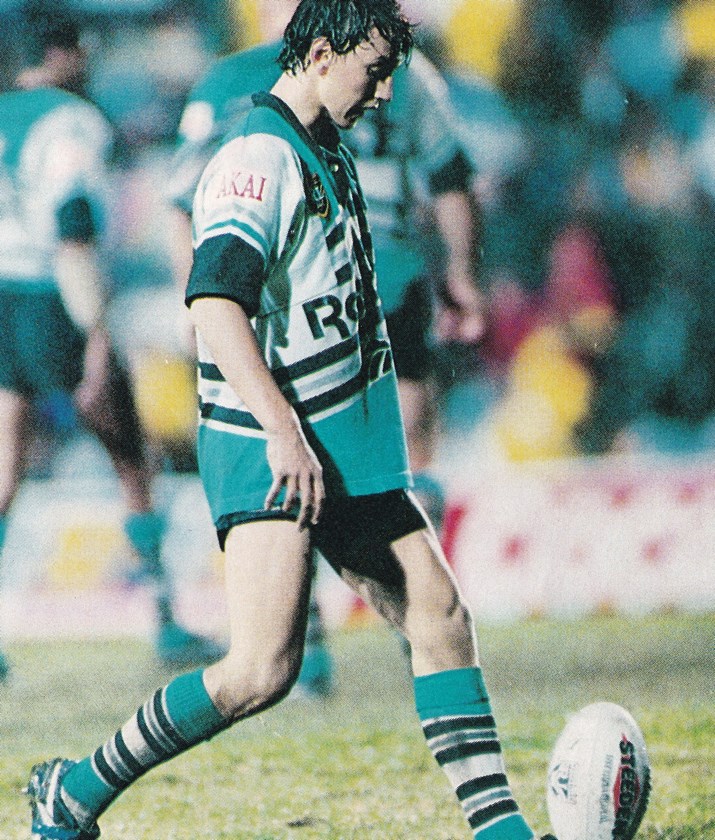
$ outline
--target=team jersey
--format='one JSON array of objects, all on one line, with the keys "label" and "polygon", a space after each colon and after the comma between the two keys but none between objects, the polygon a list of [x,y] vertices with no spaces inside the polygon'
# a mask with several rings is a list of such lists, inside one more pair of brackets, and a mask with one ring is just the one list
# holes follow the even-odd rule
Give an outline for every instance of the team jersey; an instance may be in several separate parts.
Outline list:
[{"label": "team jersey", "polygon": [[[254,104],[204,170],[193,201],[194,261],[186,295],[188,304],[198,297],[218,296],[239,302],[249,316],[266,363],[279,387],[298,413],[322,464],[329,494],[365,495],[410,486],[410,478],[391,351],[376,285],[374,257],[364,203],[351,157],[334,130],[317,144],[282,101],[267,93],[254,96]],[[199,466],[215,522],[234,512],[261,508],[272,481],[265,453],[265,435],[252,414],[225,380],[199,334],[198,339],[200,418],[198,441]]]},{"label": "team jersey", "polygon": [[[424,272],[426,266],[425,239],[415,228],[416,208],[427,193],[435,194],[453,189],[468,189],[471,171],[457,134],[457,122],[452,112],[446,83],[430,62],[418,51],[414,51],[409,66],[400,68],[395,72],[393,101],[376,111],[369,111],[342,139],[355,158],[361,185],[367,202],[380,281],[380,291],[385,311],[391,313],[399,306],[411,281]],[[178,145],[170,191],[175,202],[188,212],[200,173],[233,123],[250,105],[250,93],[270,89],[281,73],[277,60],[280,44],[269,44],[219,59],[191,94],[180,124]]]},{"label": "team jersey", "polygon": [[48,88],[29,91],[16,91],[0,94],[0,282],[18,284],[29,290],[54,287],[53,265],[56,249],[61,238],[86,241],[94,236],[101,225],[104,211],[106,182],[105,163],[112,141],[110,126],[93,105],[67,92]]}]

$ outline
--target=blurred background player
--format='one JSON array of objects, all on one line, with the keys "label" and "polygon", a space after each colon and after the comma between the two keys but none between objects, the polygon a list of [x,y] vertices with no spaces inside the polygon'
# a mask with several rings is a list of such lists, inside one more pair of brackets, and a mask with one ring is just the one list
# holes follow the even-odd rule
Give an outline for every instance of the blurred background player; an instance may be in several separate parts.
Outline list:
[{"label": "blurred background player", "polygon": [[[38,7],[29,11],[29,22],[40,46],[40,63],[19,73],[16,90],[0,95],[0,383],[0,547],[6,530],[8,513],[23,477],[32,440],[33,407],[63,392],[73,394],[76,413],[106,448],[120,481],[128,511],[123,530],[142,563],[142,576],[154,586],[158,624],[156,651],[163,664],[180,667],[216,661],[224,652],[215,642],[189,632],[174,619],[170,581],[160,558],[164,520],[154,509],[151,494],[151,473],[127,375],[116,357],[105,322],[106,291],[99,253],[103,207],[108,181],[106,161],[112,146],[112,130],[97,108],[79,95],[83,89],[85,60],[76,24],[63,13]],[[7,675],[8,664],[0,654],[0,676]]]}]

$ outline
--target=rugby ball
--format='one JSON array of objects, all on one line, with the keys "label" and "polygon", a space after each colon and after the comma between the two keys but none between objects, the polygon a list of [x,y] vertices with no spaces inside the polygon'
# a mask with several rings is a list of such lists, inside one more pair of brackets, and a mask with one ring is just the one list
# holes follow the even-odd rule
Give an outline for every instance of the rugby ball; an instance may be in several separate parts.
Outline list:
[{"label": "rugby ball", "polygon": [[547,786],[547,802],[549,815],[557,840],[631,840],[639,827],[647,806],[650,789],[650,769],[643,736],[637,723],[628,711],[615,703],[599,702],[585,707],[569,719],[557,741],[549,764]]}]

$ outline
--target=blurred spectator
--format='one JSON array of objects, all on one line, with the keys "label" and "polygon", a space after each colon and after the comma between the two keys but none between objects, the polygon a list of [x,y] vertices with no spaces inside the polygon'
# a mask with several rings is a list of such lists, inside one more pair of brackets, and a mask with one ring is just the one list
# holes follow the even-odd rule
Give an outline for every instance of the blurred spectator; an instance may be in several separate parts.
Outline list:
[{"label": "blurred spectator", "polygon": [[595,387],[594,364],[610,345],[617,317],[609,272],[594,234],[585,224],[571,223],[559,231],[549,255],[549,269],[544,294],[526,301],[531,311],[531,329],[522,336],[515,347],[508,372],[506,397],[497,411],[497,434],[508,457],[513,460],[574,456],[580,452],[575,428],[588,416]]},{"label": "blurred spectator", "polygon": [[454,62],[466,69],[492,82],[498,77],[501,67],[503,42],[513,33],[523,0],[461,0],[452,4],[444,26],[445,38]]}]

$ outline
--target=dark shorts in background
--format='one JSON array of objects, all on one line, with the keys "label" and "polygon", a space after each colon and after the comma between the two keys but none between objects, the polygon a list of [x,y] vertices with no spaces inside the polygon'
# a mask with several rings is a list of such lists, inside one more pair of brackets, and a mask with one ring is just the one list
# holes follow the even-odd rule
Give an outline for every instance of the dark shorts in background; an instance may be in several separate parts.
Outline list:
[{"label": "dark shorts in background", "polygon": [[432,291],[427,279],[419,278],[410,283],[398,308],[386,315],[387,330],[392,348],[396,373],[399,379],[406,379],[416,381],[423,381],[433,376],[435,363],[432,333],[434,306]]},{"label": "dark shorts in background", "polygon": [[82,379],[85,337],[71,320],[64,307],[58,291],[50,288],[30,289],[20,282],[4,284],[0,283],[0,389],[12,391],[28,398],[45,397],[57,391],[73,391]]}]

